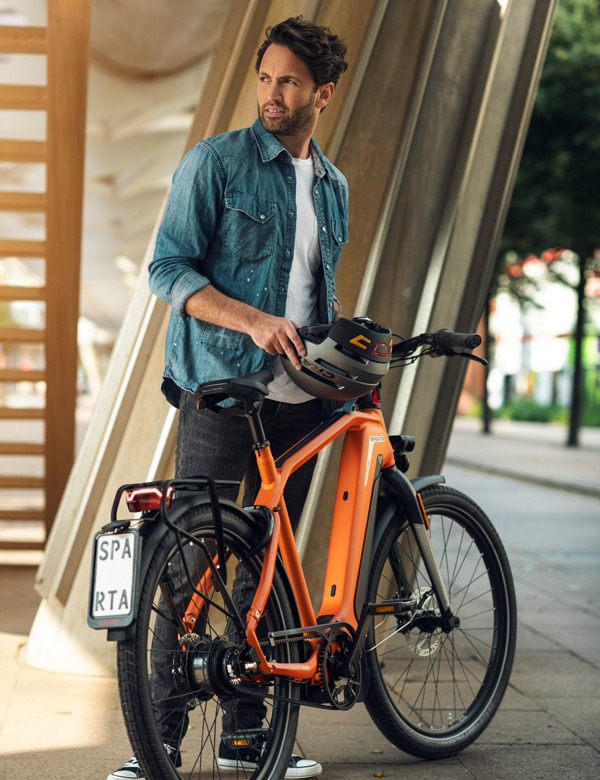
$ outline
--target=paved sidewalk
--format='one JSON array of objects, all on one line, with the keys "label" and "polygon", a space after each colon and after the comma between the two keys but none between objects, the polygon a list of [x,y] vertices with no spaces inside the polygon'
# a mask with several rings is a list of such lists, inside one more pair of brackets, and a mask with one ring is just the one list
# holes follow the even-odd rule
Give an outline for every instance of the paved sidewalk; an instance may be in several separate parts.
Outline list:
[{"label": "paved sidewalk", "polygon": [[[599,486],[600,438],[597,431],[585,432],[581,451],[562,447],[564,430],[548,426],[496,423],[496,432],[489,438],[477,433],[477,421],[458,420],[444,472],[450,485],[464,491],[484,507],[498,530],[508,552],[517,589],[519,628],[517,652],[510,685],[499,712],[480,739],[457,757],[438,762],[423,762],[400,751],[381,736],[361,704],[346,714],[305,709],[301,714],[297,751],[308,757],[317,757],[323,764],[323,780],[366,780],[375,776],[400,780],[587,780],[600,775],[600,498],[582,493]],[[34,567],[0,567],[0,777],[22,780],[101,780],[131,755],[123,725],[115,680],[52,674],[27,667],[23,662],[23,651],[39,599],[33,589]],[[550,472],[551,479],[562,479],[569,492],[538,484]],[[513,470],[518,480],[506,477]],[[469,468],[455,465],[458,460]]]},{"label": "paved sidewalk", "polygon": [[512,478],[600,497],[600,428],[583,428],[580,433],[580,446],[576,448],[566,447],[567,429],[562,425],[520,422],[505,420],[493,421],[491,435],[482,434],[482,421],[465,417],[456,419],[446,459],[447,464],[462,466]]}]

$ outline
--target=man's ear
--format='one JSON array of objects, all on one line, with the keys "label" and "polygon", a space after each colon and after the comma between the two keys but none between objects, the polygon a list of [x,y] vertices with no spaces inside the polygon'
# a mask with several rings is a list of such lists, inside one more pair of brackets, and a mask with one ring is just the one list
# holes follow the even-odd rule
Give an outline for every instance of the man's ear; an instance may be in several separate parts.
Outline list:
[{"label": "man's ear", "polygon": [[319,109],[323,109],[325,107],[332,97],[334,92],[334,82],[330,82],[326,84],[319,87],[318,90],[319,95],[315,103],[315,107]]}]

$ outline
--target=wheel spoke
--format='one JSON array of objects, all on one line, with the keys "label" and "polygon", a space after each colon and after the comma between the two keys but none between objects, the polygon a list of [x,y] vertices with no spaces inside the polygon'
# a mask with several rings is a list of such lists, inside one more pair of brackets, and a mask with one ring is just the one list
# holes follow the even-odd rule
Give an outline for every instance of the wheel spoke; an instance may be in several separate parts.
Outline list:
[{"label": "wheel spoke", "polygon": [[390,598],[390,589],[397,590],[398,585],[390,574],[394,570],[392,557],[396,548],[401,548],[413,595],[422,599],[421,612],[404,614],[405,628],[397,627],[398,620],[380,620],[370,631],[372,653],[368,654],[372,687],[382,682],[392,710],[386,709],[384,723],[393,725],[398,737],[398,746],[423,757],[436,757],[435,747],[415,749],[416,741],[409,734],[423,734],[434,739],[456,735],[456,746],[460,750],[460,739],[471,741],[475,714],[486,707],[498,705],[497,697],[491,704],[491,694],[498,690],[497,675],[503,672],[499,662],[498,633],[508,616],[505,578],[498,575],[498,557],[490,542],[489,522],[475,506],[462,498],[456,499],[457,509],[450,503],[444,503],[446,495],[453,497],[461,495],[447,488],[435,488],[422,493],[430,523],[430,538],[439,569],[451,599],[453,614],[460,618],[460,626],[445,634],[440,627],[441,616],[435,600],[427,596],[431,584],[411,532],[402,532],[385,542],[386,562],[380,558],[372,592],[378,594],[370,600]]},{"label": "wheel spoke", "polygon": [[[224,606],[229,598],[244,617],[260,577],[260,562],[244,555],[258,540],[252,530],[225,507],[222,511],[230,571],[226,594],[213,587],[206,554],[199,544],[184,541],[179,546],[171,530],[157,548],[142,586],[136,639],[126,641],[128,650],[119,651],[120,687],[127,686],[128,696],[137,702],[137,708],[124,711],[127,726],[145,765],[152,765],[146,776],[150,780],[171,780],[195,777],[253,777],[263,780],[283,772],[280,762],[285,759],[295,731],[297,708],[287,703],[251,697],[231,688],[231,694],[221,700],[213,691],[229,684],[223,654],[245,639],[236,628],[232,611]],[[258,727],[264,728],[268,737],[258,770],[232,766],[225,772],[217,765],[222,727],[232,734],[246,732],[246,725],[254,727],[254,718]],[[260,638],[269,632],[295,627],[287,595],[279,579],[274,583],[256,630]],[[202,539],[210,551],[214,545],[214,521],[208,510],[192,510],[177,521],[180,527]],[[272,652],[274,660],[298,662],[300,658],[298,645],[279,645]],[[155,760],[164,749],[163,742],[180,750],[182,765],[177,771],[164,754],[163,765]],[[279,695],[293,698],[299,696],[299,687],[281,678],[274,688]],[[143,710],[150,699],[158,729],[144,728]],[[252,739],[260,754],[260,739],[251,734]],[[126,662],[126,653],[136,659],[136,663]]]}]

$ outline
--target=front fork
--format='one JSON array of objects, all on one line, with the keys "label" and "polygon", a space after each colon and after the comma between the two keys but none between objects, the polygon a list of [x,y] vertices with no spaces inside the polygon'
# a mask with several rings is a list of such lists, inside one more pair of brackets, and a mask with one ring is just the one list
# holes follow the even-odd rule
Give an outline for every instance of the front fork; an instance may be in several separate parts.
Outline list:
[{"label": "front fork", "polygon": [[443,581],[431,542],[428,530],[429,522],[421,499],[406,476],[394,466],[382,472],[382,476],[396,492],[405,510],[408,522],[413,532],[424,564],[432,585],[440,611],[442,628],[446,633],[459,626],[459,620],[452,612],[450,600]]}]

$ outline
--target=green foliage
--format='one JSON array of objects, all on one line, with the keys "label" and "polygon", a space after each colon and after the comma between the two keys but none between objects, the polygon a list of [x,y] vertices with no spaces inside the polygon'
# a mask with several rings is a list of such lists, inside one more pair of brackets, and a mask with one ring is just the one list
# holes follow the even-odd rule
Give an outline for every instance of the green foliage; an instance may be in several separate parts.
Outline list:
[{"label": "green foliage", "polygon": [[[560,246],[571,249],[582,258],[588,258],[600,244],[600,99],[600,0],[561,0],[552,35],[501,245],[492,285],[494,291],[504,268],[506,251],[512,251],[522,258],[530,254],[539,255],[549,247]],[[518,295],[520,280],[511,280],[509,287]]]},{"label": "green foliage", "polygon": [[524,421],[545,423],[554,422],[565,422],[565,410],[558,406],[549,406],[541,405],[531,398],[525,397],[513,399],[502,407],[497,413],[497,417],[502,417],[518,421]]},{"label": "green foliage", "polygon": [[600,406],[595,406],[591,407],[586,407],[584,411],[583,420],[583,425],[589,427],[600,427]]},{"label": "green foliage", "polygon": [[[498,410],[495,410],[493,416],[496,418],[530,422],[567,424],[568,419],[568,412],[566,408],[555,405],[541,405],[531,398],[522,397],[513,399]],[[600,427],[600,406],[587,406],[584,412],[582,424],[588,427]]]}]

